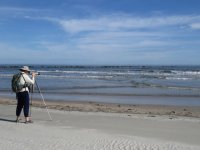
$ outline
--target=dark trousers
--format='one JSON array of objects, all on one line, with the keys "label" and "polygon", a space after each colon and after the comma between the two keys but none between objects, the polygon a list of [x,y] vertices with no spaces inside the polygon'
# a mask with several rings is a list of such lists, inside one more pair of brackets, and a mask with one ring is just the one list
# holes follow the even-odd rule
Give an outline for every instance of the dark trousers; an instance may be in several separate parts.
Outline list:
[{"label": "dark trousers", "polygon": [[25,92],[21,92],[17,93],[17,101],[18,99],[16,111],[16,116],[20,116],[22,109],[23,107],[24,112],[24,116],[27,117],[29,116],[29,95],[28,91],[23,91]]}]

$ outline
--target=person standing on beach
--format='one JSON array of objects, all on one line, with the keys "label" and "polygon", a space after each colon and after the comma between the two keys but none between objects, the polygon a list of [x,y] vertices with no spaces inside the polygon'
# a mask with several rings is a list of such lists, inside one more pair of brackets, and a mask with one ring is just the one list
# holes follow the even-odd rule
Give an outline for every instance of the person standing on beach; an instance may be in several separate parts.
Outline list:
[{"label": "person standing on beach", "polygon": [[24,86],[21,90],[21,91],[17,93],[17,100],[16,115],[17,119],[16,117],[16,122],[19,122],[19,118],[23,107],[23,109],[25,118],[25,123],[32,123],[34,122],[30,119],[29,114],[29,100],[30,102],[29,95],[29,90],[28,85],[34,85],[35,81],[35,75],[37,74],[33,73],[32,74],[32,79],[29,77],[30,71],[28,66],[24,66],[18,70],[22,71],[21,72],[21,75],[19,79],[19,83],[20,85],[24,85]]}]

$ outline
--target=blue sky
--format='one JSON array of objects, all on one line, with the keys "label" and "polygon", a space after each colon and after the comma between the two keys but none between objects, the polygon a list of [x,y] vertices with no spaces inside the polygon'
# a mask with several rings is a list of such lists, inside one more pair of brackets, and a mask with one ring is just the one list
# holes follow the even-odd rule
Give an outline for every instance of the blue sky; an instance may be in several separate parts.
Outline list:
[{"label": "blue sky", "polygon": [[198,0],[33,0],[0,0],[0,64],[59,64],[82,65],[167,65],[200,65],[200,1]]}]

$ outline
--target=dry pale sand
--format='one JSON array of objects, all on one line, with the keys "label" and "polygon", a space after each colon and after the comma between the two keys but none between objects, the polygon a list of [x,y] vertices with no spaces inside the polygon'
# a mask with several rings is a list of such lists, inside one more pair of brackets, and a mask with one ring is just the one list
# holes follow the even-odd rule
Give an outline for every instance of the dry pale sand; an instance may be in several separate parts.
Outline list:
[{"label": "dry pale sand", "polygon": [[50,109],[53,121],[49,120],[48,115],[45,109],[36,107],[32,108],[32,118],[35,122],[32,124],[25,124],[23,116],[20,123],[15,123],[15,104],[7,105],[4,100],[0,106],[0,150],[23,150],[21,149],[29,150],[56,150],[61,150],[65,149],[70,150],[121,150],[119,149],[128,150],[200,150],[200,119],[197,117],[182,116],[178,115],[172,117],[168,115],[151,115],[143,113],[139,114],[129,113],[86,112]]}]

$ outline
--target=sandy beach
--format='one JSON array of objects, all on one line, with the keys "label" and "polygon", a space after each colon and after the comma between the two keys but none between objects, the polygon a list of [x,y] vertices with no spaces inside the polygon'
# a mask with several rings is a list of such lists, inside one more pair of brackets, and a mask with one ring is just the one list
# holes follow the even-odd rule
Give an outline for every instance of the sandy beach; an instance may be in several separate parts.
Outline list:
[{"label": "sandy beach", "polygon": [[[198,107],[188,108],[190,107],[180,108],[178,106],[174,113],[175,106],[170,109],[171,114],[164,112],[171,107],[164,106],[134,106],[137,112],[118,112],[126,108],[126,109],[131,106],[120,106],[113,104],[101,104],[89,103],[85,104],[79,103],[72,103],[68,102],[68,104],[57,103],[48,103],[50,108],[49,110],[53,120],[50,121],[45,108],[35,107],[37,105],[42,107],[41,102],[35,102],[34,107],[32,107],[32,118],[35,122],[32,124],[25,124],[23,116],[19,123],[15,123],[15,102],[10,100],[1,98],[0,111],[0,144],[2,150],[16,149],[22,149],[31,150],[36,149],[40,150],[51,149],[68,149],[72,150],[76,149],[85,150],[116,150],[120,149],[135,150],[164,150],[162,149],[171,150],[200,150],[200,124],[199,111]],[[104,107],[113,108],[105,111]],[[150,111],[151,109],[151,113],[146,113]],[[156,107],[161,109],[155,109]]]}]

